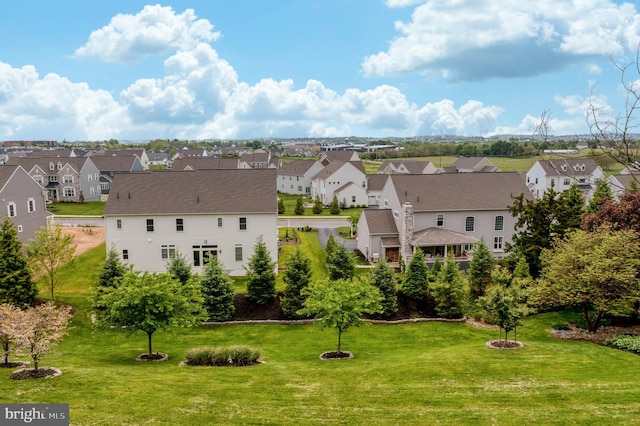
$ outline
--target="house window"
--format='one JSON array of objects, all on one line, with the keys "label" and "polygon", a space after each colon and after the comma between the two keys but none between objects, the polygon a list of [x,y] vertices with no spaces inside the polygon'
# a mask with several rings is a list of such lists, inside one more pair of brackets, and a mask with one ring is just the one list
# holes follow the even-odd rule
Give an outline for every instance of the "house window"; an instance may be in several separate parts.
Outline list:
[{"label": "house window", "polygon": [[128,260],[129,258],[129,253],[127,249],[123,249],[125,250],[122,250],[122,256],[123,260]]},{"label": "house window", "polygon": [[55,164],[52,162],[50,162],[49,165],[49,169],[51,170],[55,170]]},{"label": "house window", "polygon": [[463,249],[465,252],[470,253],[472,252],[474,248],[474,244],[464,244]]},{"label": "house window", "polygon": [[94,194],[95,193],[95,189],[94,187],[90,187],[90,194]]},{"label": "house window", "polygon": [[161,255],[162,259],[174,259],[176,255],[176,252],[175,245],[162,245],[161,248]]},{"label": "house window", "polygon": [[147,232],[153,232],[154,230],[154,219],[147,219],[146,222],[146,226]]},{"label": "house window", "polygon": [[501,236],[498,236],[494,237],[494,245],[493,247],[494,251],[503,251],[503,237]]},{"label": "house window", "polygon": [[71,187],[64,187],[63,192],[64,196],[67,197],[75,197],[76,193],[75,192],[75,188]]},{"label": "house window", "polygon": [[184,226],[183,219],[181,218],[176,218],[176,230],[177,232],[181,232],[184,231]]},{"label": "house window", "polygon": [[473,217],[466,217],[465,222],[465,231],[468,232],[474,232],[475,228],[475,218]]},{"label": "house window", "polygon": [[95,179],[96,181],[99,180],[99,173],[95,173]]},{"label": "house window", "polygon": [[298,187],[298,192],[302,192],[303,187],[300,185]]},{"label": "house window", "polygon": [[237,261],[241,261],[243,260],[242,245],[236,245],[235,248],[235,260]]},{"label": "house window", "polygon": [[246,230],[247,228],[247,221],[246,217],[240,217],[239,220],[239,229],[242,230]]},{"label": "house window", "polygon": [[117,229],[122,229],[122,221],[121,219],[117,219],[116,222]]},{"label": "house window", "polygon": [[23,227],[22,225],[18,225],[17,228],[17,232],[21,233],[22,231],[23,233]]},{"label": "house window", "polygon": [[554,187],[555,185],[555,179],[552,178],[551,181],[551,187]]},{"label": "house window", "polygon": [[223,221],[221,217],[220,217],[218,218],[217,219],[217,223],[219,228],[223,226]]},{"label": "house window", "polygon": [[385,199],[383,204],[385,209],[388,209],[389,208],[389,204],[387,199]]},{"label": "house window", "polygon": [[39,175],[36,175],[32,178],[39,184],[43,184],[44,182],[43,176]]},{"label": "house window", "polygon": [[565,178],[563,183],[565,187],[566,186],[570,186],[570,178]]},{"label": "house window", "polygon": [[61,168],[63,167],[61,162],[58,162],[57,165],[57,169],[59,170],[63,169]]},{"label": "house window", "polygon": [[8,216],[10,217],[14,217],[17,215],[17,211],[16,206],[14,202],[12,202],[8,204]]},{"label": "house window", "polygon": [[105,191],[109,189],[109,184],[107,182],[103,182],[100,184],[100,188]]},{"label": "house window", "polygon": [[356,195],[352,196],[352,203],[356,203],[356,196],[354,196]]},{"label": "house window", "polygon": [[444,214],[440,213],[436,215],[436,226],[439,227],[443,227],[444,225]]},{"label": "house window", "polygon": [[500,215],[499,215],[495,217],[495,224],[494,229],[497,231],[502,231],[504,228],[504,216]]},{"label": "house window", "polygon": [[210,256],[214,257],[217,256],[218,250],[217,245],[204,245],[200,246],[193,246],[193,266],[201,266],[207,264]]},{"label": "house window", "polygon": [[33,198],[29,198],[27,202],[28,211],[29,213],[34,212],[35,212],[36,208],[35,205],[35,201]]},{"label": "house window", "polygon": [[88,176],[88,182],[92,182],[92,176],[90,173]]},{"label": "house window", "polygon": [[58,182],[59,180],[57,175],[51,175],[53,176],[49,176],[49,182]]}]

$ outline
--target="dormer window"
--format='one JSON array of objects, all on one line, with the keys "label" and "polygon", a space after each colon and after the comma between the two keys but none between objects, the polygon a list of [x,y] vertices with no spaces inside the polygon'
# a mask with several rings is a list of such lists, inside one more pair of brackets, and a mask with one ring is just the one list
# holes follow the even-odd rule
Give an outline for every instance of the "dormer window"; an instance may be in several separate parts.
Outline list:
[{"label": "dormer window", "polygon": [[562,171],[566,171],[567,170],[567,166],[566,165],[562,165],[561,168]]},{"label": "dormer window", "polygon": [[60,170],[62,169],[62,164],[63,163],[59,162],[57,164],[57,169]]},{"label": "dormer window", "polygon": [[52,162],[49,163],[49,168],[50,170],[54,170],[55,168],[55,164]]}]

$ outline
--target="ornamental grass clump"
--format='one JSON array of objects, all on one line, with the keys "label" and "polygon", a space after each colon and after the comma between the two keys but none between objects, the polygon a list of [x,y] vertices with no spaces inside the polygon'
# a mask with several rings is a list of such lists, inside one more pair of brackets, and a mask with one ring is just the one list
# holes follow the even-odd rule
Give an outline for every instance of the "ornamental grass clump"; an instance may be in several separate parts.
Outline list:
[{"label": "ornamental grass clump", "polygon": [[258,349],[242,345],[236,345],[227,347],[206,347],[192,348],[187,352],[185,364],[192,366],[246,366],[258,363],[262,352]]}]

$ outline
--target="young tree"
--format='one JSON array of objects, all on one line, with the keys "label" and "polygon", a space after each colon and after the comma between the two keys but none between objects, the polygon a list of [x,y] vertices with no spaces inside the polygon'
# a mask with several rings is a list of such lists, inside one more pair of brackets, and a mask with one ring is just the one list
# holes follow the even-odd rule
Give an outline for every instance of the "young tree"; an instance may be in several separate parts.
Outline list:
[{"label": "young tree", "polygon": [[35,306],[24,311],[19,330],[15,335],[15,339],[18,350],[26,350],[33,360],[34,370],[38,370],[40,362],[43,356],[51,351],[60,341],[66,333],[67,324],[71,317],[71,306],[57,308],[52,301],[47,303]]},{"label": "young tree", "polygon": [[298,196],[296,200],[296,204],[294,212],[297,215],[303,215],[305,210],[304,208],[302,196]]},{"label": "young tree", "polygon": [[75,247],[73,244],[73,235],[63,235],[60,224],[55,226],[42,227],[40,231],[37,231],[35,240],[31,240],[29,245],[26,247],[29,263],[33,273],[36,277],[43,276],[45,282],[47,287],[50,291],[51,299],[54,300],[54,291],[60,281],[62,272],[61,268],[72,260],[75,253]]},{"label": "young tree", "polygon": [[385,261],[382,260],[377,263],[372,272],[370,281],[373,286],[377,287],[382,298],[380,316],[387,319],[396,314],[398,310],[396,281],[394,272],[391,268]]},{"label": "young tree", "polygon": [[0,304],[5,303],[11,304],[23,308],[34,305],[37,292],[37,288],[31,277],[27,262],[23,253],[22,246],[17,236],[17,230],[11,221],[7,218],[3,222],[0,229]]},{"label": "young tree", "polygon": [[283,276],[283,280],[286,285],[283,296],[281,300],[282,311],[286,318],[300,318],[298,311],[303,308],[305,298],[302,291],[309,285],[311,278],[311,262],[309,258],[304,255],[300,248],[296,248],[285,262],[285,270]]},{"label": "young tree", "polygon": [[340,280],[336,281],[324,280],[312,284],[303,291],[306,297],[304,308],[300,310],[298,314],[316,316],[323,328],[335,328],[338,332],[337,354],[341,354],[341,334],[351,327],[360,325],[363,314],[373,314],[379,312],[382,308],[380,301],[381,297],[377,288],[372,286],[368,283],[359,279],[353,280]]},{"label": "young tree", "polygon": [[465,296],[464,287],[464,281],[452,252],[450,252],[447,257],[444,267],[438,274],[433,289],[433,295],[435,302],[435,310],[437,315],[443,318],[461,318],[463,315],[463,308]]},{"label": "young tree", "polygon": [[550,305],[569,307],[580,307],[589,332],[596,332],[602,318],[605,314],[614,310],[629,308],[631,301],[640,297],[640,242],[635,232],[626,230],[616,231],[603,227],[594,232],[577,230],[569,234],[565,240],[557,240],[553,249],[545,249],[541,255],[542,267],[542,274],[534,294],[538,305]]},{"label": "young tree", "polygon": [[323,207],[321,199],[318,197],[316,197],[312,211],[315,214],[321,214],[323,211]]},{"label": "young tree", "polygon": [[231,319],[235,311],[234,300],[235,295],[232,286],[232,280],[219,261],[217,256],[210,256],[208,263],[205,264],[200,281],[201,290],[204,301],[204,307],[208,314],[209,321],[227,321]]},{"label": "young tree", "polygon": [[202,305],[202,296],[200,290],[194,285],[184,285],[175,278],[168,274],[152,274],[146,273],[139,275],[134,272],[128,272],[123,277],[118,287],[106,295],[103,300],[107,310],[97,317],[96,325],[103,328],[114,326],[128,327],[131,331],[142,330],[148,335],[148,355],[153,357],[152,344],[152,335],[158,330],[166,329],[172,326],[181,327],[192,326],[206,319],[206,313]]},{"label": "young tree", "polygon": [[284,201],[279,196],[278,201],[278,214],[283,215],[286,211],[285,204],[284,206]]},{"label": "young tree", "polygon": [[350,230],[350,234],[352,238],[356,233],[357,235],[357,227],[362,211],[360,210],[356,210],[358,211],[355,211],[350,214],[348,219],[351,225]]},{"label": "young tree", "polygon": [[275,296],[275,283],[276,279],[275,268],[275,264],[271,258],[263,239],[260,236],[254,248],[254,254],[249,260],[248,268],[246,268],[247,274],[247,290],[249,299],[259,304],[265,304],[271,301]]},{"label": "young tree", "polygon": [[340,213],[340,206],[338,200],[336,196],[334,196],[330,206],[329,209],[330,214],[335,215],[341,214]]},{"label": "young tree", "polygon": [[521,298],[518,287],[511,287],[507,288],[501,285],[492,285],[487,289],[486,294],[477,300],[487,318],[490,322],[498,326],[500,330],[500,340],[502,330],[506,331],[504,341],[507,341],[509,332],[516,329],[526,315],[527,311],[525,307],[520,300]]},{"label": "young tree", "polygon": [[171,275],[178,279],[182,284],[186,284],[192,276],[192,268],[189,262],[185,256],[178,252],[177,252],[173,258],[167,263],[167,272]]},{"label": "young tree", "polygon": [[0,304],[0,346],[3,352],[3,363],[8,366],[9,362],[9,358],[12,349],[16,344],[16,336],[19,332],[21,323],[23,322],[23,311],[14,305],[3,303],[5,304]]},{"label": "young tree", "polygon": [[338,244],[335,239],[333,233],[330,233],[327,241],[325,250],[326,252],[326,257],[329,258],[333,252],[338,246]]},{"label": "young tree", "polygon": [[439,257],[436,257],[431,268],[431,276],[437,276],[440,271],[441,271],[442,267],[442,263]]},{"label": "young tree", "polygon": [[417,301],[423,301],[429,295],[428,280],[428,276],[429,272],[425,260],[424,254],[421,249],[416,249],[408,266],[402,286],[403,293],[408,297]]},{"label": "young tree", "polygon": [[475,300],[479,297],[483,296],[486,289],[491,283],[491,276],[495,261],[492,254],[486,245],[483,238],[477,243],[473,251],[472,258],[469,265],[469,287],[471,299]]},{"label": "young tree", "polygon": [[108,251],[104,266],[93,292],[93,300],[92,305],[95,312],[106,310],[102,300],[105,294],[117,287],[120,280],[124,275],[128,269],[121,263],[118,253],[113,248]]},{"label": "young tree", "polygon": [[327,256],[327,263],[330,279],[335,280],[345,279],[346,280],[351,279],[354,275],[354,261],[350,253],[344,245],[340,244]]},{"label": "young tree", "polygon": [[598,211],[602,203],[606,200],[612,200],[612,195],[611,190],[606,180],[607,179],[600,179],[596,180],[596,186],[593,195],[590,200],[585,211],[586,214],[594,213]]}]

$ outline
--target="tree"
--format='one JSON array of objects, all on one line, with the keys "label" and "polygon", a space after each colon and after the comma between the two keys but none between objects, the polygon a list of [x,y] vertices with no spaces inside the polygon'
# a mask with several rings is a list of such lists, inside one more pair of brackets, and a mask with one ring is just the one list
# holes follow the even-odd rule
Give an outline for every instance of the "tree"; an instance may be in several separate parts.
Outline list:
[{"label": "tree", "polygon": [[582,228],[589,231],[593,231],[604,225],[616,230],[631,230],[640,233],[640,190],[628,190],[623,193],[618,202],[610,198],[601,202],[597,211],[584,216],[582,222]]},{"label": "tree", "polygon": [[281,300],[281,304],[284,316],[288,318],[299,318],[298,311],[303,308],[305,298],[302,291],[309,285],[311,278],[311,262],[309,258],[305,256],[300,248],[296,248],[291,254],[285,262],[285,270],[283,276],[283,280],[286,286]]},{"label": "tree", "polygon": [[464,290],[464,281],[457,264],[454,259],[453,253],[449,251],[444,267],[438,274],[432,292],[435,302],[435,310],[438,316],[444,318],[459,318],[463,316],[463,306],[465,297]]},{"label": "tree", "polygon": [[421,249],[416,249],[408,266],[402,286],[403,293],[408,297],[417,301],[423,301],[427,297],[429,292],[428,283],[428,268],[426,264],[424,254]]},{"label": "tree", "polygon": [[338,244],[335,239],[333,233],[330,233],[327,241],[325,249],[327,258],[329,258],[333,252],[338,246]]},{"label": "tree", "polygon": [[192,269],[190,264],[186,257],[177,251],[175,255],[167,264],[167,272],[171,275],[178,279],[182,284],[186,284],[192,276]]},{"label": "tree", "polygon": [[383,259],[377,263],[372,272],[370,281],[372,285],[378,289],[382,298],[380,316],[387,319],[396,314],[398,310],[396,281],[394,272],[388,264]]},{"label": "tree", "polygon": [[542,306],[546,305],[581,308],[584,319],[590,332],[596,331],[604,314],[615,310],[628,308],[633,301],[640,296],[640,242],[635,232],[626,230],[617,231],[603,227],[593,232],[579,230],[573,231],[563,240],[556,240],[553,249],[544,249],[541,258],[543,268],[541,277],[534,293],[537,304]]},{"label": "tree", "polygon": [[327,256],[327,264],[329,273],[329,277],[331,280],[350,279],[354,276],[354,261],[350,253],[344,245],[340,244]]},{"label": "tree", "polygon": [[23,247],[17,235],[17,230],[11,221],[8,218],[3,221],[0,231],[0,304],[5,303],[11,304],[23,308],[34,305],[37,293],[37,288],[32,279],[31,275],[27,262],[23,253]]},{"label": "tree", "polygon": [[119,282],[126,272],[127,269],[121,262],[118,254],[113,247],[107,253],[107,257],[98,281],[94,289],[93,300],[92,304],[94,311],[102,311],[106,309],[102,300],[105,295],[106,294],[118,286]]},{"label": "tree", "polygon": [[276,279],[275,268],[275,264],[271,258],[266,246],[261,236],[260,236],[254,248],[254,254],[249,260],[248,266],[246,267],[247,275],[247,290],[249,299],[259,304],[265,304],[271,301],[275,296],[275,283]]},{"label": "tree", "polygon": [[235,311],[234,300],[235,294],[232,287],[232,280],[227,271],[225,271],[217,256],[209,256],[209,260],[204,266],[200,280],[200,284],[204,307],[207,312],[209,321],[227,321],[231,319]]},{"label": "tree", "polygon": [[341,339],[342,333],[352,326],[360,326],[363,314],[375,314],[382,309],[380,302],[381,297],[377,288],[360,279],[354,280],[340,280],[336,281],[324,280],[312,284],[303,291],[306,298],[303,309],[298,312],[302,315],[310,315],[319,320],[322,328],[335,328],[338,332],[337,354],[341,354]]},{"label": "tree", "polygon": [[75,252],[75,247],[73,244],[73,235],[62,235],[61,225],[52,225],[54,226],[42,227],[36,234],[35,240],[31,240],[29,245],[26,247],[28,258],[33,274],[37,277],[42,276],[51,295],[51,299],[54,300],[54,291],[59,283],[62,273],[61,268],[73,259]]},{"label": "tree", "polygon": [[474,248],[472,258],[469,265],[469,287],[471,299],[475,300],[479,297],[483,296],[487,287],[491,284],[491,276],[495,261],[492,254],[486,245],[483,238],[478,242]]},{"label": "tree", "polygon": [[350,234],[352,238],[357,232],[357,227],[362,211],[360,210],[356,210],[350,214],[348,219],[351,225],[350,230]]},{"label": "tree", "polygon": [[321,214],[323,211],[323,207],[321,199],[318,197],[316,197],[312,211],[315,214]]},{"label": "tree", "polygon": [[158,330],[166,329],[173,326],[178,327],[186,327],[195,325],[206,318],[206,313],[202,305],[202,295],[196,285],[184,285],[167,273],[158,274],[127,272],[123,277],[118,287],[106,295],[103,300],[107,310],[96,318],[96,325],[103,328],[115,326],[126,327],[132,331],[141,330],[147,334],[148,340],[148,355],[153,357],[152,344],[152,335]]},{"label": "tree", "polygon": [[329,209],[330,214],[335,215],[341,214],[340,213],[340,206],[338,200],[336,196],[334,196],[330,206]]},{"label": "tree", "polygon": [[278,214],[281,215],[285,214],[286,210],[283,199],[279,197],[278,200]]},{"label": "tree", "polygon": [[442,263],[439,257],[436,257],[431,268],[431,275],[436,277],[442,268]]},{"label": "tree", "polygon": [[598,179],[596,182],[596,186],[593,195],[589,201],[585,213],[588,214],[597,212],[599,209],[601,204],[606,200],[611,200],[612,198],[611,190],[606,180],[607,179]]},{"label": "tree", "polygon": [[303,200],[301,196],[298,196],[296,200],[296,204],[294,212],[297,215],[303,215],[305,211],[303,203]]},{"label": "tree", "polygon": [[20,330],[20,326],[23,320],[23,311],[11,304],[3,303],[5,304],[0,304],[0,346],[3,352],[3,364],[9,364],[9,358],[12,348],[14,348],[16,344],[16,336]]},{"label": "tree", "polygon": [[502,337],[501,332],[505,330],[505,336],[504,341],[506,342],[510,331],[515,330],[527,313],[525,306],[521,302],[521,298],[518,287],[505,287],[501,285],[492,285],[487,289],[486,294],[478,299],[479,304],[483,310],[489,322],[498,326],[500,330],[500,338]]},{"label": "tree", "polygon": [[66,334],[67,325],[72,315],[70,306],[56,307],[53,302],[48,302],[28,309],[23,312],[22,320],[18,331],[15,335],[15,340],[18,350],[26,350],[33,360],[34,370],[38,371],[39,363],[44,355],[50,352]]}]

